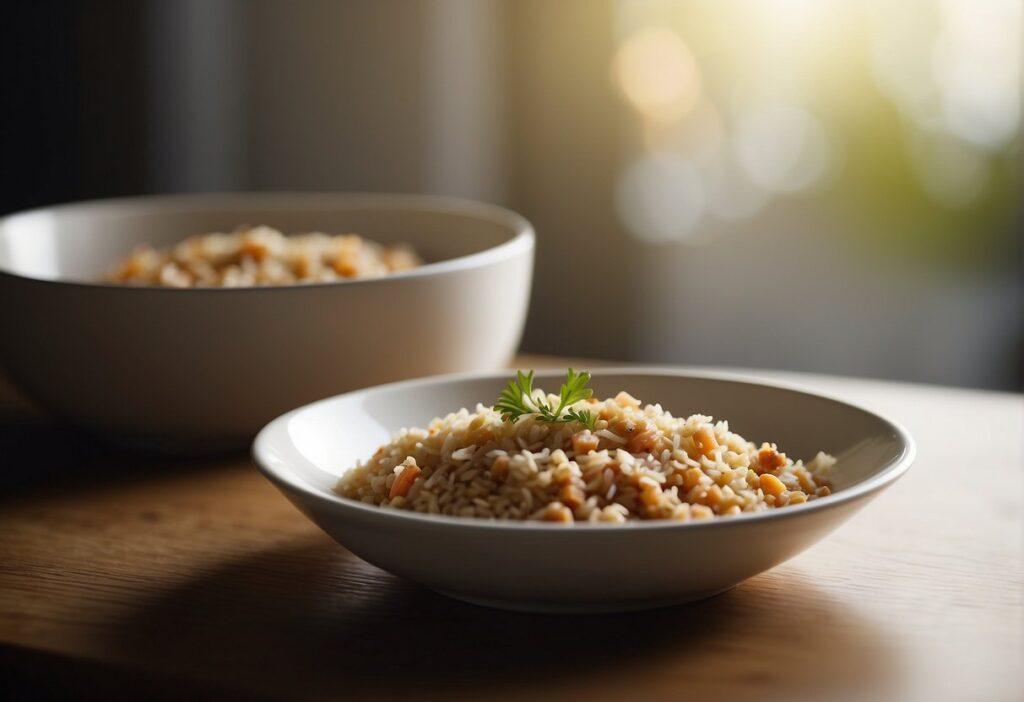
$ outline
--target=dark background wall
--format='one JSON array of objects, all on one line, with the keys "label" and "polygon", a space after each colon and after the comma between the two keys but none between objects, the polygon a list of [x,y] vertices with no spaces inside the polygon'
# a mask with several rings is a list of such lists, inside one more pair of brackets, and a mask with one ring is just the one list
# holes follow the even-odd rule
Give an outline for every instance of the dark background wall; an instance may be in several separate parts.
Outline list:
[{"label": "dark background wall", "polygon": [[146,104],[148,87],[145,34],[146,4],[126,1],[74,3],[44,1],[38,2],[17,2],[4,5],[0,27],[0,195],[0,211],[6,212],[60,201],[132,193],[147,189],[147,155],[144,146],[148,124]]}]

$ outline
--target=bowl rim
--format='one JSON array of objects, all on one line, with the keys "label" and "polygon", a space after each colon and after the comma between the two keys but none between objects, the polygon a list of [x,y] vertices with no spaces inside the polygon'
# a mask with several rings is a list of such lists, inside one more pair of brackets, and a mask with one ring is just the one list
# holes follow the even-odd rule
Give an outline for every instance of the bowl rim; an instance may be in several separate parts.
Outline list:
[{"label": "bowl rim", "polygon": [[[746,513],[731,517],[681,522],[669,520],[636,520],[613,524],[583,522],[567,525],[533,521],[506,520],[426,514],[371,505],[318,489],[305,482],[280,474],[266,459],[273,437],[287,432],[282,430],[293,417],[318,405],[382,390],[397,390],[469,380],[505,378],[507,373],[500,371],[456,373],[384,384],[328,397],[292,410],[271,421],[256,435],[251,452],[253,461],[259,471],[282,491],[293,491],[330,506],[335,511],[349,512],[371,518],[436,528],[477,528],[493,530],[519,530],[567,533],[620,533],[623,529],[642,530],[726,528],[758,520],[778,520],[796,518],[815,512],[833,509],[876,493],[889,486],[905,474],[916,458],[917,448],[912,435],[899,423],[877,412],[839,398],[786,382],[768,382],[737,372],[683,367],[642,365],[596,367],[587,371],[594,375],[641,375],[709,379],[777,389],[829,401],[871,416],[887,425],[903,446],[901,452],[873,475],[861,482],[823,498],[780,509]],[[537,371],[536,378],[559,377],[565,372],[558,370]]]},{"label": "bowl rim", "polygon": [[331,200],[340,209],[367,209],[418,211],[445,213],[500,225],[510,229],[510,237],[498,245],[473,253],[428,263],[413,269],[392,273],[381,277],[270,286],[173,288],[158,286],[142,286],[61,278],[46,278],[24,274],[0,263],[0,277],[38,284],[127,291],[131,294],[251,294],[350,286],[381,285],[399,281],[443,275],[499,263],[533,251],[536,237],[532,224],[522,215],[501,206],[463,198],[416,194],[313,191],[233,191],[189,194],[166,194],[77,201],[19,211],[0,217],[0,229],[17,225],[20,219],[56,213],[74,214],[113,208],[139,212],[200,211],[207,209],[230,209],[232,205],[257,204],[270,207],[277,206],[288,209],[299,209],[317,201]]}]

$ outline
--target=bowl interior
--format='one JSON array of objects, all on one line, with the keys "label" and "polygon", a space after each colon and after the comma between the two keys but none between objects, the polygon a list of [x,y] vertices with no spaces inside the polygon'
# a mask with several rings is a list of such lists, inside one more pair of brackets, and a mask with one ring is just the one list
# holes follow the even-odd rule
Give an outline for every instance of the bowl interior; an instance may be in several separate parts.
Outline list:
[{"label": "bowl interior", "polygon": [[61,206],[20,213],[0,220],[0,270],[38,279],[95,282],[133,248],[143,244],[168,246],[192,234],[231,231],[242,225],[267,225],[288,233],[319,231],[333,234],[351,232],[385,243],[409,243],[430,263],[479,253],[509,241],[530,228],[519,216],[500,208],[465,201],[400,195],[280,194],[252,194],[173,196],[102,201]]},{"label": "bowl interior", "polygon": [[[591,384],[597,396],[606,398],[624,389],[645,403],[657,402],[676,417],[700,413],[728,420],[731,429],[753,442],[772,441],[793,458],[812,459],[819,449],[836,456],[839,462],[832,477],[838,492],[874,477],[895,464],[909,449],[908,440],[896,426],[873,413],[839,401],[798,390],[721,377],[695,375],[663,370],[596,370]],[[504,376],[429,379],[373,388],[328,399],[287,414],[267,427],[257,440],[256,451],[267,466],[287,482],[328,493],[340,474],[369,456],[396,431],[404,427],[423,426],[432,418],[465,407],[472,410],[479,401],[491,405],[507,380]],[[563,373],[539,373],[535,385],[555,392]]]}]

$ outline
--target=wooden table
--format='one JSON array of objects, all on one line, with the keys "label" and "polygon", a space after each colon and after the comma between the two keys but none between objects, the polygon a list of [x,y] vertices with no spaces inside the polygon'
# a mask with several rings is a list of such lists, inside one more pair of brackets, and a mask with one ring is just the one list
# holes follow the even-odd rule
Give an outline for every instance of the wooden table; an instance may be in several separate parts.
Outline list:
[{"label": "wooden table", "polygon": [[[781,699],[1021,700],[1022,696],[1022,473],[1024,469],[1024,405],[1020,396],[848,379],[764,373],[864,404],[902,420],[919,441],[919,459],[907,476],[831,537],[790,562],[703,603],[651,612],[586,617],[513,614],[484,609],[443,598],[361,562],[314,528],[251,467],[247,457],[180,462],[111,454],[18,411],[0,424],[0,460],[7,485],[0,507],[0,677],[16,695],[41,692],[98,698],[459,698],[764,700]],[[527,359],[522,365],[558,365],[550,359]]]}]

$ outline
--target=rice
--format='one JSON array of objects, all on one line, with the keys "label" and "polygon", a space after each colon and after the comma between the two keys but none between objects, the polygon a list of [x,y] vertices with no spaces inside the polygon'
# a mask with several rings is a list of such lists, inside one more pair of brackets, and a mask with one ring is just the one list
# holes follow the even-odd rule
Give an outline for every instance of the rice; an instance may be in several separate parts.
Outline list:
[{"label": "rice", "polygon": [[[810,462],[794,461],[770,443],[755,444],[730,431],[727,423],[702,414],[677,419],[659,405],[640,406],[640,402],[624,392],[603,401],[589,400],[576,404],[597,416],[592,432],[577,422],[545,423],[532,413],[506,423],[495,409],[478,404],[474,412],[465,409],[431,421],[426,429],[404,429],[366,461],[346,472],[334,488],[339,495],[374,505],[424,513],[515,520],[621,523],[630,520],[670,519],[683,521],[761,511],[809,501],[830,494],[828,475],[836,459],[820,451]],[[557,405],[557,396],[547,398]]]},{"label": "rice", "polygon": [[335,281],[347,279],[377,277],[423,265],[421,259],[411,248],[403,245],[385,246],[353,234],[328,235],[320,232],[287,236],[269,227],[241,228],[233,233],[212,233],[193,236],[168,249],[139,248],[119,263],[104,279],[109,282],[182,288],[270,286]]}]

